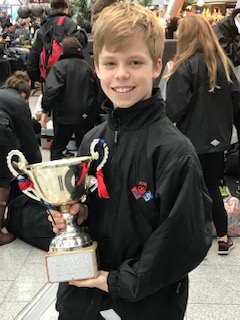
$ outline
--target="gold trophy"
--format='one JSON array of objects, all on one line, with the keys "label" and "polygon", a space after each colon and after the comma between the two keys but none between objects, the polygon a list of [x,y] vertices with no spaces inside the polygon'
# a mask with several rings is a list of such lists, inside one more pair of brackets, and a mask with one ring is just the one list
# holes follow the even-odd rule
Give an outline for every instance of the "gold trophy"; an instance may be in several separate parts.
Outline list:
[{"label": "gold trophy", "polygon": [[[88,194],[94,191],[98,186],[98,181],[95,177],[88,175],[89,168],[92,161],[96,161],[97,168],[97,172],[101,171],[107,160],[109,151],[108,147],[104,141],[99,139],[94,139],[90,147],[90,156],[75,157],[34,164],[28,164],[26,159],[22,153],[18,150],[14,150],[10,151],[7,157],[7,163],[10,171],[18,180],[20,189],[29,197],[39,201],[48,209],[57,208],[63,215],[66,220],[67,227],[65,231],[60,231],[58,235],[52,240],[46,258],[47,273],[49,282],[63,282],[71,280],[94,278],[98,276],[98,266],[96,250],[97,248],[97,242],[91,240],[86,227],[76,228],[73,220],[73,216],[69,213],[69,209],[72,204],[80,201],[84,204]],[[18,157],[18,167],[21,173],[15,170],[12,164],[13,157]]]}]

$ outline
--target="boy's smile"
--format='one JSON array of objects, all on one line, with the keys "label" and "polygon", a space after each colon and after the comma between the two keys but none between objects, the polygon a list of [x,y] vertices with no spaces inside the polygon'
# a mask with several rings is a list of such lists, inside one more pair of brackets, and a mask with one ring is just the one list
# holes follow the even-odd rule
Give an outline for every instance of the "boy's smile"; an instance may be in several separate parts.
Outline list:
[{"label": "boy's smile", "polygon": [[154,66],[148,47],[142,38],[135,37],[129,41],[128,45],[121,48],[109,47],[104,46],[99,56],[98,65],[96,65],[96,70],[103,90],[108,97],[113,103],[115,107],[124,108],[128,108],[130,107],[139,101],[147,99],[151,97],[153,85],[153,80],[158,77],[161,71],[162,64],[161,59],[158,60],[156,65]]}]

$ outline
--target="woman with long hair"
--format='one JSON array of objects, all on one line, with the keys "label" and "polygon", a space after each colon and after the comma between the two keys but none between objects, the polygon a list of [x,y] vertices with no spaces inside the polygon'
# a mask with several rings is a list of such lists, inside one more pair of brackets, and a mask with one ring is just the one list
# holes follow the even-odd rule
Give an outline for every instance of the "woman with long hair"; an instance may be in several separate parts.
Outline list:
[{"label": "woman with long hair", "polygon": [[224,161],[224,151],[230,147],[230,142],[232,133],[233,117],[240,109],[240,90],[238,82],[234,74],[232,64],[223,51],[211,26],[207,20],[201,15],[192,15],[183,19],[178,27],[177,36],[178,40],[176,54],[173,60],[172,67],[168,74],[169,79],[167,85],[166,111],[168,116],[177,126],[192,142],[198,154],[202,167],[206,184],[213,202],[212,209],[213,221],[217,232],[218,240],[218,254],[228,254],[234,246],[233,242],[227,234],[228,228],[228,220],[222,197],[219,188],[219,182],[223,171]]}]

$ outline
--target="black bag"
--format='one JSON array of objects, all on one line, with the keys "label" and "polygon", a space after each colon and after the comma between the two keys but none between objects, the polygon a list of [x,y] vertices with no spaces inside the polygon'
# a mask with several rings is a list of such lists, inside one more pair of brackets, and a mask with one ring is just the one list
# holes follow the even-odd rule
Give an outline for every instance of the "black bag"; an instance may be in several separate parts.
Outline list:
[{"label": "black bag", "polygon": [[230,176],[239,177],[240,168],[239,155],[239,142],[232,144],[229,150],[226,152],[225,157],[225,175]]},{"label": "black bag", "polygon": [[52,239],[55,235],[52,230],[52,226],[47,217],[48,215],[45,208],[37,201],[30,198],[25,195],[21,195],[15,199],[11,201],[8,207],[8,215],[6,223],[6,229],[11,232],[17,237],[26,242],[34,246],[43,250],[48,251],[49,245]]}]

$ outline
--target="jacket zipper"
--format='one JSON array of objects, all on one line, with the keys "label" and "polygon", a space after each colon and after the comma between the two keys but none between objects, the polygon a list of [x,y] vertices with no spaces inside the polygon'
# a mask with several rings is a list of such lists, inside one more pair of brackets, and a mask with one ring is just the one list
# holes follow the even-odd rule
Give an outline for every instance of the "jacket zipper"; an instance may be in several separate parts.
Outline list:
[{"label": "jacket zipper", "polygon": [[[116,125],[113,138],[114,139],[113,148],[113,155],[111,160],[112,174],[113,176],[117,176],[115,174],[116,170],[116,166],[117,165],[113,166],[115,159],[117,151],[118,141],[119,143],[120,129],[119,120],[115,118],[116,122]],[[110,244],[109,250],[109,254],[107,258],[107,267],[109,267],[110,262],[112,254],[112,244]],[[109,229],[108,221],[106,221],[106,217],[105,216],[104,222],[104,226],[103,226],[106,233],[108,233],[108,227]],[[114,118],[114,113],[113,116]]]}]

